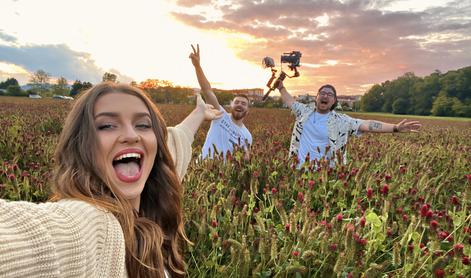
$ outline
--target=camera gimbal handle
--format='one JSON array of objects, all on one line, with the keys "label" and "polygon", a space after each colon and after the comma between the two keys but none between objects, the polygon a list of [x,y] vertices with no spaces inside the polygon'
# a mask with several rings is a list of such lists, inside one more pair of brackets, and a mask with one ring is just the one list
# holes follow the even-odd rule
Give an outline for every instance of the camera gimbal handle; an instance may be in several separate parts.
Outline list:
[{"label": "camera gimbal handle", "polygon": [[[269,89],[265,95],[263,96],[262,101],[265,101],[271,92],[275,90],[279,85],[287,76],[290,78],[292,78],[282,71],[279,76],[274,83],[272,87],[271,84],[275,77],[277,69],[272,69],[272,75],[270,79],[267,83],[267,86]],[[299,73],[296,69],[295,71],[295,75],[291,76],[293,77],[295,77],[299,76]]]}]

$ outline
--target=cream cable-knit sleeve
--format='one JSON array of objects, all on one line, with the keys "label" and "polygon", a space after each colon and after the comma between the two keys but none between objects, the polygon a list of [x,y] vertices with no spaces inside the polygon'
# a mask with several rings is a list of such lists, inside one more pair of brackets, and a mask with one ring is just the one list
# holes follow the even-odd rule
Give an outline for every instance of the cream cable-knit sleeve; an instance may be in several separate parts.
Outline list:
[{"label": "cream cable-knit sleeve", "polygon": [[124,237],[119,223],[113,215],[85,202],[76,200],[63,200],[52,203],[37,204],[26,202],[8,202],[0,199],[0,277],[126,277]]},{"label": "cream cable-knit sleeve", "polygon": [[177,173],[181,181],[182,180],[187,170],[190,161],[192,157],[192,148],[191,146],[194,139],[194,135],[190,131],[186,129],[181,125],[176,126],[167,128],[168,132],[167,144],[170,152],[174,161]]}]

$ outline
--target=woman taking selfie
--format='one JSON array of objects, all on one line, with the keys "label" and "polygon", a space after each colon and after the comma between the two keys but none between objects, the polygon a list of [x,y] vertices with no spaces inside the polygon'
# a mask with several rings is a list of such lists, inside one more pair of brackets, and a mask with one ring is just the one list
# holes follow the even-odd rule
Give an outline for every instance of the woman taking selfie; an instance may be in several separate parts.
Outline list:
[{"label": "woman taking selfie", "polygon": [[191,145],[195,133],[202,122],[220,117],[220,113],[204,103],[198,94],[196,107],[186,119],[176,127],[168,128],[158,110],[148,97],[139,89],[125,84],[101,83],[88,90],[75,103],[65,122],[55,153],[55,167],[52,181],[54,194],[50,202],[39,204],[0,200],[0,277],[183,277],[185,272],[181,244],[187,241],[183,227],[182,199],[183,191],[181,181],[191,158]]}]

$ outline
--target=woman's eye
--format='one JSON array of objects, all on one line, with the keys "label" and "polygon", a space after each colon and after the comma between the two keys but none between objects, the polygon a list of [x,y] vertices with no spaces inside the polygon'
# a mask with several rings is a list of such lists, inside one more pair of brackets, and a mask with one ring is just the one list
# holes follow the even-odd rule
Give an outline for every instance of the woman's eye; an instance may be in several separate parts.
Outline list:
[{"label": "woman's eye", "polygon": [[137,127],[143,129],[150,129],[152,126],[148,124],[138,124]]},{"label": "woman's eye", "polygon": [[111,124],[103,124],[98,126],[98,130],[103,130],[110,129],[114,126]]}]

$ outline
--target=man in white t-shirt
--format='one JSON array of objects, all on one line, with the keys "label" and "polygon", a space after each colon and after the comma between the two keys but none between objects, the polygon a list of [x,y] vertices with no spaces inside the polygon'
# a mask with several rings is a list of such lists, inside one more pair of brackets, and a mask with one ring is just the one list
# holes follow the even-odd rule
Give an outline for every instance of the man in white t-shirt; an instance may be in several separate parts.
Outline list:
[{"label": "man in white t-shirt", "polygon": [[204,73],[200,63],[200,57],[199,44],[196,49],[192,46],[193,51],[189,56],[195,68],[196,75],[206,102],[215,108],[223,112],[223,117],[212,121],[202,149],[202,159],[208,157],[213,158],[215,153],[226,155],[228,152],[232,153],[236,145],[245,150],[245,158],[248,158],[249,152],[248,148],[252,143],[252,137],[250,132],[245,126],[243,121],[248,113],[249,103],[249,98],[245,95],[236,95],[231,103],[231,113],[227,113],[224,108],[220,105],[216,96],[212,90],[211,86]]},{"label": "man in white t-shirt", "polygon": [[[318,161],[324,158],[331,160],[331,167],[335,166],[336,161],[346,164],[346,146],[349,136],[354,135],[358,135],[362,132],[369,132],[384,133],[417,131],[422,125],[417,121],[408,121],[404,120],[397,124],[386,123],[374,120],[364,120],[352,118],[342,113],[337,113],[333,110],[337,105],[337,94],[335,88],[331,85],[327,84],[320,87],[314,108],[298,102],[290,95],[284,86],[280,81],[278,87],[283,101],[292,111],[296,117],[296,121],[293,130],[290,147],[290,155],[298,157],[298,168],[305,162],[308,157],[310,161],[314,160]],[[337,157],[333,160],[333,154],[339,152],[342,157]]]}]

